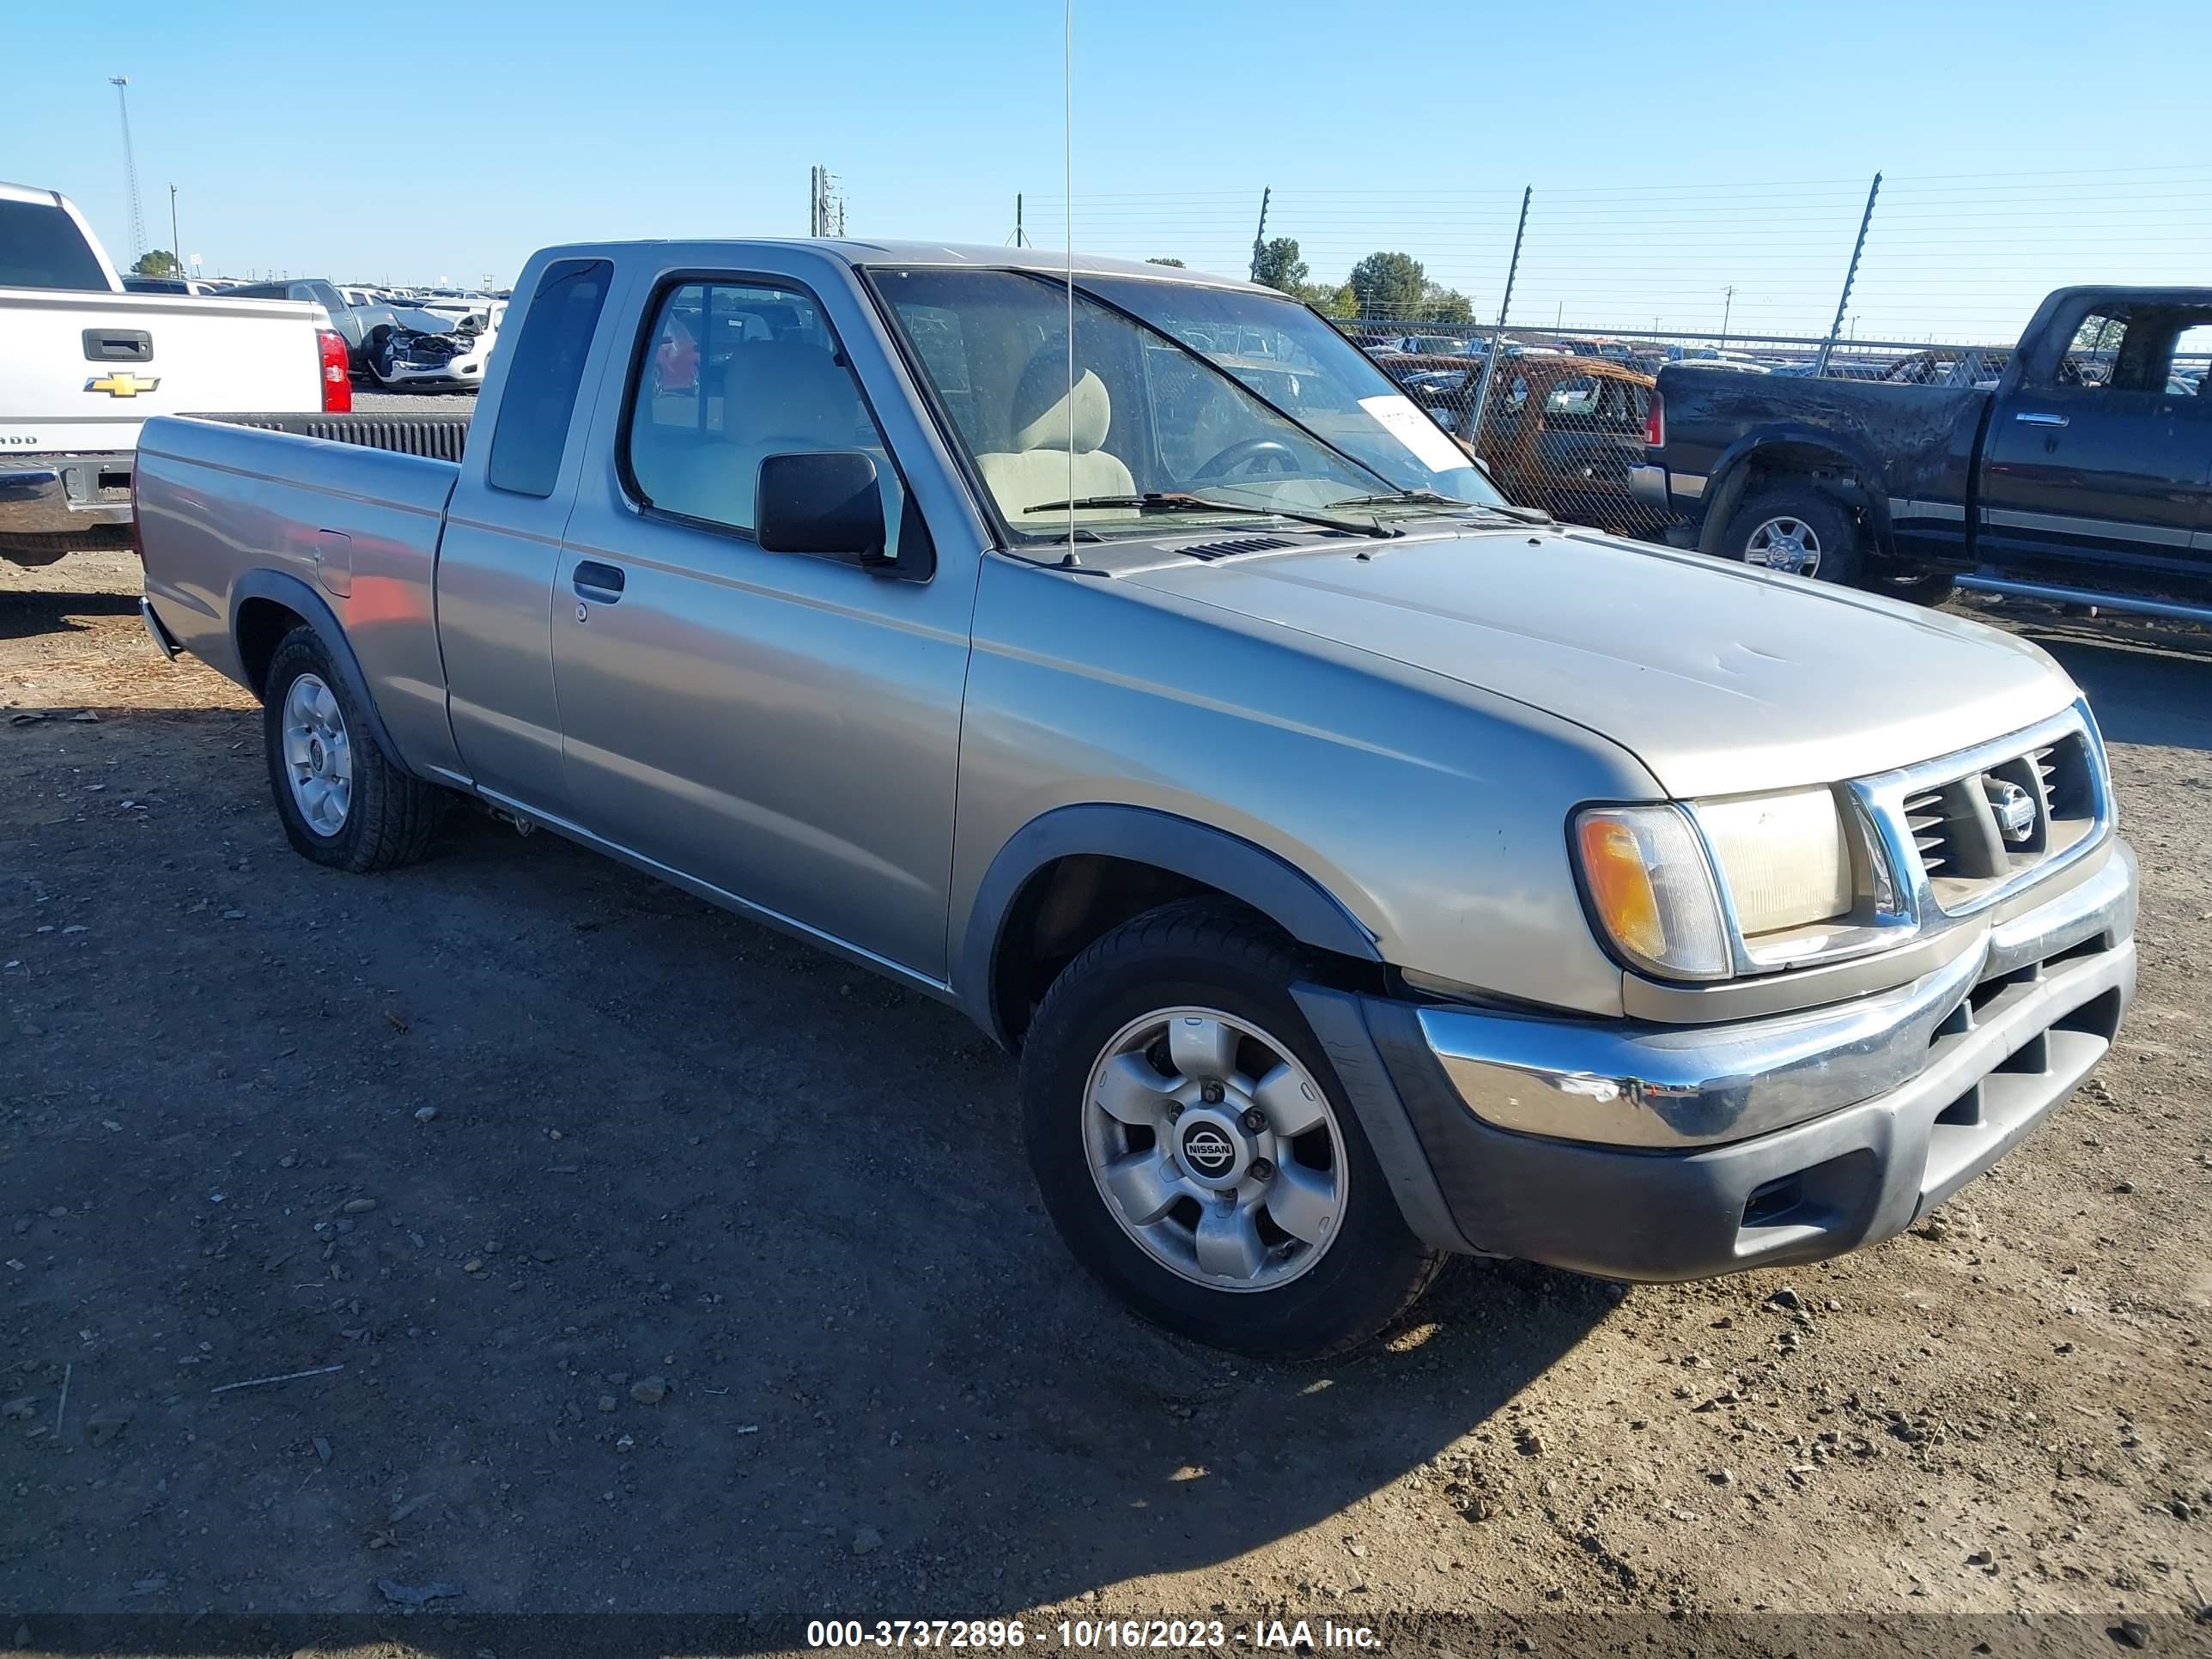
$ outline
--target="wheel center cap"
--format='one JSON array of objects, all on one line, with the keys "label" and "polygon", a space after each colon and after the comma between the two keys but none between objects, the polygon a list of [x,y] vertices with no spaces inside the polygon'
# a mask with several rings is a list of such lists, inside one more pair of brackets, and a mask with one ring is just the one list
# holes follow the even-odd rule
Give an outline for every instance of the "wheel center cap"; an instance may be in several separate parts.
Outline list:
[{"label": "wheel center cap", "polygon": [[1200,1185],[1224,1190],[1235,1187],[1245,1173],[1252,1157],[1252,1143],[1238,1124],[1227,1115],[1202,1109],[1187,1112],[1176,1129],[1178,1156],[1187,1173]]},{"label": "wheel center cap", "polygon": [[314,775],[320,775],[324,770],[326,763],[325,751],[319,738],[310,738],[310,769]]}]

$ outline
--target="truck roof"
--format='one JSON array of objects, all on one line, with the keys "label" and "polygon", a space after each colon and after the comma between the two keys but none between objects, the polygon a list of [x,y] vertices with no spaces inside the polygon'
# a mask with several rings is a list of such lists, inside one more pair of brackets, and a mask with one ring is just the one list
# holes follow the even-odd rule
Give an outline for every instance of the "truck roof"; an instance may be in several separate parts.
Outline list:
[{"label": "truck roof", "polygon": [[[544,251],[561,257],[613,256],[627,249],[683,247],[727,257],[740,264],[747,249],[806,250],[834,258],[854,267],[884,265],[1012,269],[1058,276],[1066,266],[1063,252],[1040,247],[902,240],[788,238],[672,238],[562,245]],[[1273,294],[1278,292],[1248,282],[1180,267],[1078,252],[1073,255],[1073,270],[1081,275],[1148,277]]]}]

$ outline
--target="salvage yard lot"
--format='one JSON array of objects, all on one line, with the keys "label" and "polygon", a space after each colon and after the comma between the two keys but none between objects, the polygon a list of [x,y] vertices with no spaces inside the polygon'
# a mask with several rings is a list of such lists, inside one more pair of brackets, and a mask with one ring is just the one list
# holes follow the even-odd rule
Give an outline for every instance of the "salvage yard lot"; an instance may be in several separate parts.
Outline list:
[{"label": "salvage yard lot", "polygon": [[2212,1256],[2204,1221],[2211,1185],[2212,637],[2040,613],[2022,622],[2091,691],[2144,873],[2141,995],[2117,1053],[2045,1131],[1926,1226],[1856,1258],[1711,1285],[1626,1290],[1521,1265],[1460,1263],[1386,1345],[1316,1371],[1275,1370],[1184,1346],[1132,1322],[1066,1258],[1036,1202],[1018,1144],[1012,1065],[955,1014],[564,844],[459,811],[429,863],[375,879],[333,875],[291,854],[269,805],[252,702],[197,664],[163,665],[140,632],[131,559],[101,555],[0,577],[0,1630],[55,1612],[368,1611],[429,1589],[454,1610],[782,1611],[799,1616],[1276,1610],[1355,1619],[1449,1609],[2060,1611],[2173,1619],[2212,1597]]}]

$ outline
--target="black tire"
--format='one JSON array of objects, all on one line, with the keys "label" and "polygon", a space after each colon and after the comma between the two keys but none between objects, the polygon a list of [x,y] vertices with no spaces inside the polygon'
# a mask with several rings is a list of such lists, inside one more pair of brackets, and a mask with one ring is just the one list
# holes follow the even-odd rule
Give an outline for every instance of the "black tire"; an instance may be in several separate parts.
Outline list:
[{"label": "black tire", "polygon": [[1948,574],[1885,575],[1877,574],[1865,583],[1868,591],[1899,600],[1931,608],[1941,605],[1956,592],[1956,577]]},{"label": "black tire", "polygon": [[1749,544],[1762,527],[1778,520],[1794,520],[1809,527],[1818,540],[1820,558],[1812,574],[1817,580],[1844,585],[1856,584],[1862,567],[1859,527],[1849,509],[1814,483],[1808,480],[1775,483],[1747,497],[1735,513],[1723,533],[1717,550],[1721,556],[1741,563],[1765,564],[1765,560],[1753,557]]},{"label": "black tire", "polygon": [[[1425,1291],[1446,1261],[1411,1233],[1337,1076],[1287,990],[1311,968],[1291,943],[1253,914],[1210,899],[1180,902],[1139,915],[1099,939],[1066,966],[1048,992],[1028,1036],[1018,1071],[1025,1144],[1048,1211],[1076,1259],[1141,1316],[1193,1340],[1267,1360],[1318,1359],[1364,1341],[1390,1324]],[[1085,1149],[1085,1097],[1091,1067],[1119,1031],[1149,1012],[1182,1006],[1209,1007],[1259,1027],[1288,1049],[1326,1096],[1349,1165],[1342,1210],[1326,1249],[1309,1270],[1274,1289],[1235,1291],[1210,1288],[1174,1273],[1134,1242],[1101,1194]]]},{"label": "black tire", "polygon": [[[302,623],[283,638],[272,657],[263,690],[264,752],[276,809],[294,850],[314,862],[352,873],[367,873],[416,862],[427,855],[452,798],[447,792],[406,774],[379,745],[364,712],[333,666],[331,654],[312,628]],[[284,751],[284,710],[293,684],[311,674],[329,689],[338,708],[351,760],[351,799],[343,823],[333,835],[323,833],[309,823],[295,796]]]}]

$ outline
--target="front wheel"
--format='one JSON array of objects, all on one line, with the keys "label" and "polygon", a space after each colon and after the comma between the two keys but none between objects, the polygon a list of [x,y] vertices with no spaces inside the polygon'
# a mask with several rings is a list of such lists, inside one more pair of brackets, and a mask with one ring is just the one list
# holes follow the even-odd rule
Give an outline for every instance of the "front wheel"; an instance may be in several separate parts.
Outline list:
[{"label": "front wheel", "polygon": [[316,863],[361,874],[414,862],[426,855],[451,797],[407,773],[382,750],[319,637],[304,623],[284,636],[271,659],[264,690],[264,750],[276,807],[294,849]]},{"label": "front wheel", "polygon": [[1076,1258],[1140,1316],[1197,1340],[1271,1360],[1316,1359],[1367,1340],[1401,1314],[1430,1283],[1444,1259],[1410,1233],[1340,1084],[1287,989],[1310,969],[1291,945],[1255,916],[1212,902],[1190,901],[1146,913],[1103,937],[1067,965],[1046,995],[1024,1048],[1019,1076],[1027,1150],[1048,1210]]}]

